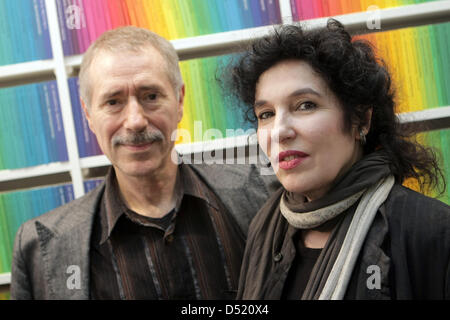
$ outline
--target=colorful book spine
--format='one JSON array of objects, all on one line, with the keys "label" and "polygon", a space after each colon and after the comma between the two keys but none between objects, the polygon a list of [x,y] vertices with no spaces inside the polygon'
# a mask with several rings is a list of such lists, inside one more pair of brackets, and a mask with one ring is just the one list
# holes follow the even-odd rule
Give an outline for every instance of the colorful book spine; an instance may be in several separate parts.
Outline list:
[{"label": "colorful book spine", "polygon": [[57,151],[57,159],[60,161],[68,161],[68,156],[66,144],[64,127],[62,117],[62,115],[59,103],[59,96],[56,81],[49,82],[50,88],[51,99],[52,113],[52,118],[54,122],[55,134],[56,138],[53,142],[58,146]]},{"label": "colorful book spine", "polygon": [[175,39],[261,26],[281,23],[279,0],[210,0],[206,1],[186,0],[155,0],[149,1],[119,0],[58,0],[57,4],[62,42],[65,55],[83,54],[87,48],[99,35],[108,30],[125,25],[134,25],[149,29],[168,39]]},{"label": "colorful book spine", "polygon": [[0,169],[14,169],[39,165],[52,162],[67,161],[68,159],[64,129],[60,107],[56,81],[40,83],[0,89],[0,122],[2,126],[2,133],[0,137]]},{"label": "colorful book spine", "polygon": [[447,187],[442,194],[442,185],[436,188],[429,190],[420,190],[417,181],[410,179],[405,181],[404,185],[417,191],[422,192],[431,197],[436,198],[450,205],[450,189],[448,185],[450,181],[450,129],[446,129],[442,130],[430,131],[417,135],[417,141],[433,149],[437,153],[440,164],[440,167],[443,172]]},{"label": "colorful book spine", "polygon": [[393,7],[415,4],[432,1],[440,1],[438,0],[397,0],[393,1],[379,0],[373,0],[369,1],[365,0],[290,0],[291,7],[291,11],[293,15],[293,20],[298,21],[326,17],[331,17],[346,14],[364,11],[371,7],[382,9]]},{"label": "colorful book spine", "polygon": [[103,183],[104,179],[91,179],[84,181],[84,185],[85,193],[87,193],[93,190],[99,186],[99,185]]},{"label": "colorful book spine", "polygon": [[45,0],[21,0],[19,1],[0,1],[0,65],[4,65],[36,60],[52,59],[52,54],[45,5]]},{"label": "colorful book spine", "polygon": [[79,155],[81,157],[85,157],[97,155],[103,154],[99,146],[95,136],[88,126],[88,123],[81,105],[79,95],[79,89],[78,78],[69,78],[68,81],[70,94],[75,128],[76,132]]},{"label": "colorful book spine", "polygon": [[67,203],[74,199],[73,186],[70,184],[56,186],[4,193],[0,193],[0,273],[11,272],[11,267],[12,251],[16,233],[20,226],[26,221]]},{"label": "colorful book spine", "polygon": [[279,1],[273,0],[265,0],[265,5],[267,9],[268,17],[269,20],[268,23],[270,25],[280,24],[282,22],[280,9],[279,5]]}]

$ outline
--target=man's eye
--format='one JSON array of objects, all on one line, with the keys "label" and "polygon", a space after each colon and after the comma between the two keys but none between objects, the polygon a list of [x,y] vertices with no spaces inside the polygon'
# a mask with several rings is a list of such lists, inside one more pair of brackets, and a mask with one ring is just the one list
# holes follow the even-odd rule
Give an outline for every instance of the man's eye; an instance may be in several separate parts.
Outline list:
[{"label": "man's eye", "polygon": [[152,101],[156,100],[158,98],[158,94],[156,93],[151,93],[153,94],[148,94],[145,96],[145,100]]},{"label": "man's eye", "polygon": [[118,100],[116,99],[113,99],[109,100],[105,103],[108,105],[113,106],[118,104]]}]

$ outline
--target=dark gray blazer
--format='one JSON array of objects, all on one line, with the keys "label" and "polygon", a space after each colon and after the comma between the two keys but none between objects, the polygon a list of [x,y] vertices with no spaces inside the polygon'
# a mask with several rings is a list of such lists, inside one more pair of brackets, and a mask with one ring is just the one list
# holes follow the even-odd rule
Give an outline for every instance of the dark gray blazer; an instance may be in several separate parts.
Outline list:
[{"label": "dark gray blazer", "polygon": [[[90,241],[95,213],[97,212],[104,189],[104,183],[94,190],[82,197],[25,223],[20,227],[16,235],[13,254],[11,288],[11,299],[89,299],[89,280],[90,268],[89,264],[90,248]],[[274,175],[261,175],[259,169],[253,165],[204,165],[190,165],[205,183],[214,191],[235,218],[242,231],[247,234],[249,222],[267,199],[269,195],[280,186]]]}]

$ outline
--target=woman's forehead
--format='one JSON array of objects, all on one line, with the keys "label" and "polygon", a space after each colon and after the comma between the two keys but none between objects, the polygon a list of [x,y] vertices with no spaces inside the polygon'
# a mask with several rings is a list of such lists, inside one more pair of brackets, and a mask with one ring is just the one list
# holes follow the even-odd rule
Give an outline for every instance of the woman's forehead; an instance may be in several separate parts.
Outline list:
[{"label": "woman's forehead", "polygon": [[325,81],[308,63],[301,60],[284,60],[277,63],[262,73],[256,85],[255,92],[255,99],[262,98],[262,96],[273,94],[276,95],[294,95],[297,93],[310,93],[318,95],[324,95],[330,93],[329,87]]}]

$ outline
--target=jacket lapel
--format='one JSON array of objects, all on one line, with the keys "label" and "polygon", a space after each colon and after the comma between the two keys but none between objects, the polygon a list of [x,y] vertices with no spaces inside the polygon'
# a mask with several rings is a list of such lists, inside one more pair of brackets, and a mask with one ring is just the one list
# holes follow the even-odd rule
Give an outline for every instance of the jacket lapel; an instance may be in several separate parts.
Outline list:
[{"label": "jacket lapel", "polygon": [[391,260],[383,248],[383,244],[389,231],[389,227],[385,211],[385,206],[382,205],[372,224],[363,246],[358,267],[353,273],[352,279],[349,284],[346,299],[371,300],[386,300],[390,299],[392,290],[390,278],[393,271],[391,267]]},{"label": "jacket lapel", "polygon": [[60,209],[65,211],[59,215],[54,213],[56,219],[44,222],[35,221],[35,225],[44,262],[45,278],[48,287],[49,299],[89,299],[89,278],[90,270],[89,266],[90,246],[90,242],[94,219],[96,210],[104,190],[104,183],[96,189],[96,190],[66,206]]}]

